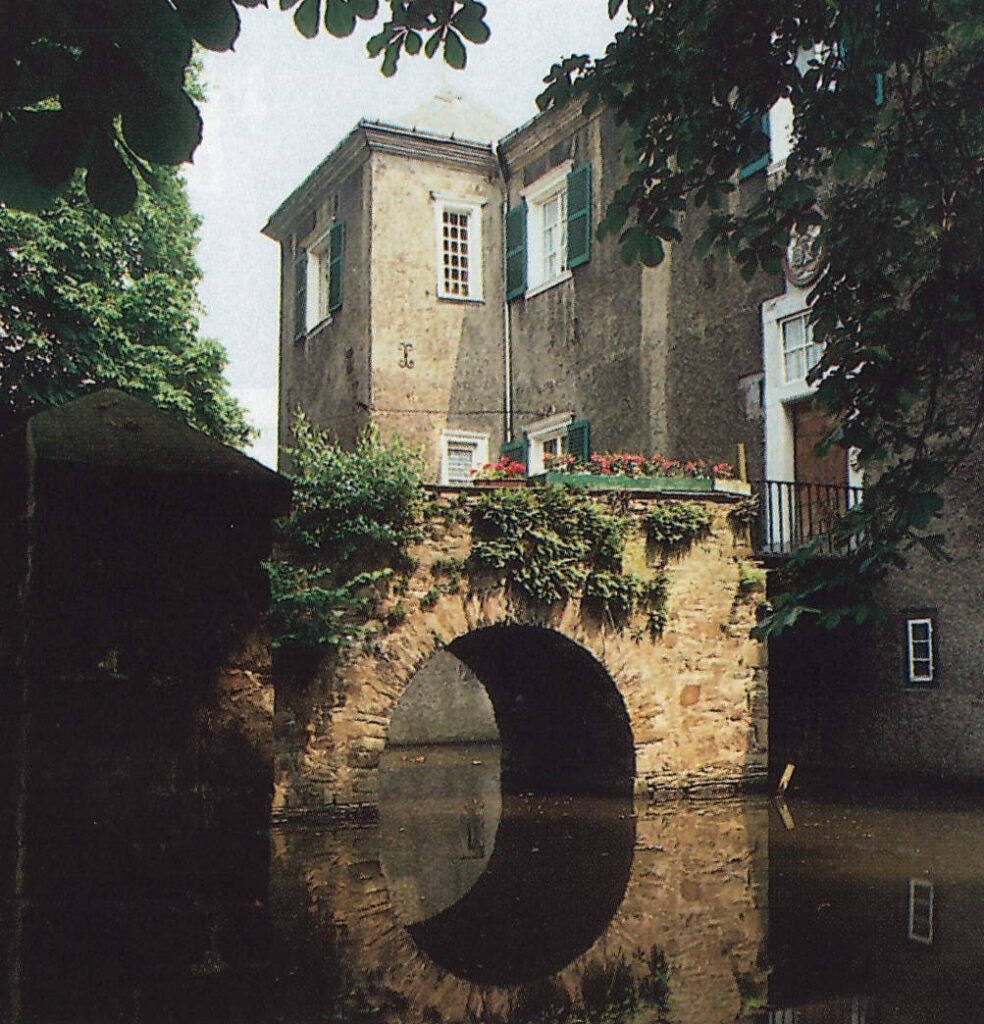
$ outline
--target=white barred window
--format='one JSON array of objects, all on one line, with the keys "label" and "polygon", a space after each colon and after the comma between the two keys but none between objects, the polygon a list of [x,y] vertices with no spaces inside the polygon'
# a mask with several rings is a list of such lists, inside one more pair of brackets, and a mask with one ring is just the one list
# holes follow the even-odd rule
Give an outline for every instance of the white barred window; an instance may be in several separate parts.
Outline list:
[{"label": "white barred window", "polygon": [[472,483],[476,474],[489,460],[489,438],[487,434],[462,431],[443,431],[441,441],[440,483],[455,485],[466,485]]},{"label": "white barred window", "polygon": [[442,217],[442,259],[443,293],[451,297],[470,297],[469,272],[470,263],[469,242],[469,222],[470,216],[467,212],[444,209]]},{"label": "white barred window", "polygon": [[439,298],[477,301],[482,299],[481,231],[482,223],[482,204],[431,194],[437,203],[437,293]]},{"label": "white barred window", "polygon": [[804,379],[809,371],[816,365],[823,353],[823,346],[813,341],[813,326],[808,320],[808,314],[804,313],[781,322],[781,331],[784,377],[785,383],[793,383]]},{"label": "white barred window", "polygon": [[930,617],[924,618],[908,618],[907,623],[908,677],[910,683],[933,683],[935,675],[933,643],[933,623]]}]

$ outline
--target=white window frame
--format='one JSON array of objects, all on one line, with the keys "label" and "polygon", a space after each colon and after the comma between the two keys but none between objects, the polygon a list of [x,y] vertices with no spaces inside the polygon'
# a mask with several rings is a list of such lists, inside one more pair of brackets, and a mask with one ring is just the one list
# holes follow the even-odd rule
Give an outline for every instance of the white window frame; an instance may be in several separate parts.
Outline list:
[{"label": "white window frame", "polygon": [[[538,179],[520,193],[527,205],[527,283],[526,298],[531,297],[571,278],[572,274],[567,265],[567,178],[573,167],[573,161],[568,159]],[[554,201],[559,202],[561,216],[558,227],[560,234],[558,256],[559,269],[551,275],[546,274],[545,225],[545,211],[547,206]]]},{"label": "white window frame", "polygon": [[[813,325],[810,321],[810,310],[803,310],[802,312],[782,318],[778,325],[784,385],[794,385],[805,381],[810,371],[822,357],[823,346],[813,341]],[[804,372],[790,377],[787,359],[786,338],[785,332],[786,326],[798,321],[802,321],[803,335],[802,344],[795,350],[803,353]],[[811,354],[815,356],[812,363],[808,360]]]},{"label": "white window frame", "polygon": [[[909,683],[915,685],[925,685],[934,683],[936,679],[936,667],[934,653],[934,629],[932,616],[913,616],[906,619],[907,674]],[[926,626],[927,638],[916,638],[913,634],[913,626]],[[928,662],[928,672],[924,673],[917,672],[916,662],[924,663]],[[917,655],[917,644],[920,649],[925,645],[927,653]]]},{"label": "white window frame", "polygon": [[[484,302],[482,231],[483,209],[488,200],[473,197],[469,198],[450,194],[431,192],[430,196],[435,205],[436,277],[436,293],[439,299],[460,302]],[[446,213],[462,214],[468,216],[468,294],[455,293],[447,289],[444,278],[444,217]]]},{"label": "white window frame", "polygon": [[328,309],[330,286],[330,235],[336,221],[332,221],[323,231],[306,242],[303,247],[307,254],[307,329],[308,333],[325,323],[331,323],[332,317]]},{"label": "white window frame", "polygon": [[488,433],[444,430],[441,436],[440,465],[440,484],[454,486],[471,483],[471,478],[462,481],[450,479],[450,448],[454,446],[469,447],[472,451],[472,459],[471,470],[477,471],[490,461],[489,454],[489,437]]},{"label": "white window frame", "polygon": [[528,442],[528,476],[545,472],[544,445],[559,438],[558,453],[563,454],[570,424],[575,420],[574,412],[567,412],[536,421],[524,429]]},{"label": "white window frame", "polygon": [[[934,934],[934,884],[924,879],[909,879],[909,905],[907,938],[911,941],[925,945],[932,945]],[[917,894],[921,895],[921,913],[917,914],[916,900]]]}]

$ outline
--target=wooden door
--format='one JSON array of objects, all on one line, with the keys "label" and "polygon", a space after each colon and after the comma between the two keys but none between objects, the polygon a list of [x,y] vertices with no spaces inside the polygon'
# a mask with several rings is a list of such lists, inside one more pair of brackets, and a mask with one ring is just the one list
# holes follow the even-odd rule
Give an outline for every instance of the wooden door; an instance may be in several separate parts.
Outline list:
[{"label": "wooden door", "polygon": [[848,461],[846,449],[834,446],[824,455],[817,455],[815,448],[831,429],[831,421],[807,399],[793,406],[794,446],[794,477],[796,484],[796,538],[799,544],[829,534],[832,523],[847,507]]}]

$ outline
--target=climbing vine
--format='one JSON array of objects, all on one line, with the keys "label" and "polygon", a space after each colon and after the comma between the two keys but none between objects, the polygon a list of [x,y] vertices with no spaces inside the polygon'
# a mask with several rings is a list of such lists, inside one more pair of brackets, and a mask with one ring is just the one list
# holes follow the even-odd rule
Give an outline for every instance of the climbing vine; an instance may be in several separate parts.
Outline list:
[{"label": "climbing vine", "polygon": [[513,586],[536,602],[547,604],[578,598],[614,624],[621,625],[636,611],[650,612],[653,631],[661,632],[668,584],[663,573],[649,580],[621,568],[630,517],[603,508],[597,501],[576,491],[552,487],[496,490],[482,497],[473,509],[472,565],[505,573]]},{"label": "climbing vine", "polygon": [[692,502],[659,502],[643,517],[643,524],[649,542],[668,549],[687,547],[710,532],[713,516],[709,509]]},{"label": "climbing vine", "polygon": [[294,644],[317,648],[346,646],[364,637],[367,622],[376,612],[395,570],[405,570],[412,564],[407,545],[420,538],[420,523],[427,497],[422,485],[424,466],[420,454],[396,438],[384,443],[374,425],[367,428],[352,451],[345,451],[299,414],[294,427],[295,445],[286,452],[294,491],[290,513],[277,524],[278,556],[267,564],[271,585],[271,619],[275,646]]}]

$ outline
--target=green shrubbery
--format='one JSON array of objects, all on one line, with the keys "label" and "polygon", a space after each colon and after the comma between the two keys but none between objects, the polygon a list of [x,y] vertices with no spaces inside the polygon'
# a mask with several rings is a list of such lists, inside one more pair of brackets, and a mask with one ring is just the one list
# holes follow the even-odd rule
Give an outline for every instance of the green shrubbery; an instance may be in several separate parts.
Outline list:
[{"label": "green shrubbery", "polygon": [[472,563],[477,566],[505,572],[512,584],[534,601],[546,604],[580,598],[615,624],[622,624],[636,610],[660,611],[665,603],[667,584],[662,574],[651,581],[622,570],[622,559],[630,518],[607,510],[587,495],[556,487],[498,490],[482,497],[473,510]]},{"label": "green shrubbery", "polygon": [[688,502],[659,502],[644,516],[643,525],[650,543],[669,548],[688,546],[710,532],[713,516],[710,510],[696,503]]},{"label": "green shrubbery", "polygon": [[367,620],[373,616],[394,572],[407,567],[407,545],[420,537],[419,525],[426,498],[422,485],[424,467],[421,455],[396,438],[383,443],[375,426],[367,427],[352,451],[343,450],[299,414],[295,424],[295,445],[287,451],[294,493],[290,514],[278,523],[278,557],[267,564],[271,582],[271,619],[277,647],[290,642],[312,647],[340,647],[362,638]]}]

